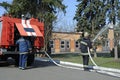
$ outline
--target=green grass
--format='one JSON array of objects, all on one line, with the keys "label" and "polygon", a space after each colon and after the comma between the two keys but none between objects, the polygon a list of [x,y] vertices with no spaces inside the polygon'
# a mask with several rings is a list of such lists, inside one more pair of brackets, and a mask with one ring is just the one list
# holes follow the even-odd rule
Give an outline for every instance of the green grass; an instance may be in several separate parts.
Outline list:
[{"label": "green grass", "polygon": [[[120,59],[118,60],[116,60],[112,57],[96,57],[98,58],[93,58],[93,59],[98,66],[106,67],[111,68],[115,68],[120,69]],[[82,64],[82,59],[81,55],[77,54],[58,54],[56,55],[51,55],[52,58],[59,60],[71,62],[75,63],[79,63]],[[91,61],[90,60],[89,65],[93,65]]]}]

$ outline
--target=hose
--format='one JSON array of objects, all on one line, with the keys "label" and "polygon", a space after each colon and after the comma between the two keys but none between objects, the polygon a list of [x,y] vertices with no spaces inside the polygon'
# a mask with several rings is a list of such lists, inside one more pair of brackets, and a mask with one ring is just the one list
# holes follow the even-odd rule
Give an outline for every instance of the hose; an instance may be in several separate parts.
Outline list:
[{"label": "hose", "polygon": [[90,53],[90,50],[88,46],[88,54],[90,58],[90,59],[95,66],[98,67],[98,66],[94,61]]},{"label": "hose", "polygon": [[115,73],[103,70],[104,69],[99,68],[99,67],[95,62],[92,57],[90,53],[90,50],[88,46],[88,54],[90,58],[90,59],[94,65],[95,65],[96,69],[95,71],[99,73],[106,74],[117,77],[120,77],[120,73]]},{"label": "hose", "polygon": [[[88,47],[88,52],[90,59],[92,62],[97,68],[95,71],[102,74],[105,74],[116,77],[120,77],[120,74],[118,73],[116,73],[105,71],[99,68],[99,67],[92,58]],[[72,69],[79,70],[84,70],[82,68],[76,67],[66,66],[58,64],[57,62],[52,59],[46,51],[45,52],[45,53],[50,60],[56,65],[60,67]]]},{"label": "hose", "polygon": [[65,66],[59,64],[51,58],[47,52],[45,50],[45,53],[50,60],[56,65],[60,67],[73,69],[82,70],[83,70],[83,69],[75,67]]}]

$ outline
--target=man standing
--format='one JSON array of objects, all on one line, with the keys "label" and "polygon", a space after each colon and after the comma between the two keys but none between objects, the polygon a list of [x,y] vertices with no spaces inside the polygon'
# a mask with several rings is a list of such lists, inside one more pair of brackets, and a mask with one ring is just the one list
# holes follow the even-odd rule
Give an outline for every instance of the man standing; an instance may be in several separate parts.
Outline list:
[{"label": "man standing", "polygon": [[91,49],[92,47],[92,43],[89,37],[89,35],[87,31],[86,33],[85,31],[84,36],[80,42],[80,47],[83,60],[84,70],[87,71],[89,70],[88,66],[89,60],[88,48]]},{"label": "man standing", "polygon": [[21,37],[21,38],[17,40],[16,44],[20,46],[18,46],[19,48],[19,53],[20,51],[19,60],[19,68],[23,70],[26,68],[27,64],[27,55],[29,51],[29,50],[33,49],[31,47],[30,41],[26,39],[23,37]]}]

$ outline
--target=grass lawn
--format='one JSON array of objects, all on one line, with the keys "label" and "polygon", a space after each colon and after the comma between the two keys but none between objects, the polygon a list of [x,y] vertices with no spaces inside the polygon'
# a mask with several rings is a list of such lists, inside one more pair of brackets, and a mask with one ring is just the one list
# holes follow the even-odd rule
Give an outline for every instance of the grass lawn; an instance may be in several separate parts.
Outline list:
[{"label": "grass lawn", "polygon": [[[120,69],[120,59],[118,60],[114,60],[114,58],[110,57],[96,57],[98,58],[93,58],[93,59],[98,66],[106,67],[113,68]],[[54,54],[56,55],[52,55],[50,56],[54,59],[65,61],[76,63],[78,63],[82,64],[82,59],[81,55],[77,54]],[[89,65],[93,65],[91,61],[90,60]]]}]

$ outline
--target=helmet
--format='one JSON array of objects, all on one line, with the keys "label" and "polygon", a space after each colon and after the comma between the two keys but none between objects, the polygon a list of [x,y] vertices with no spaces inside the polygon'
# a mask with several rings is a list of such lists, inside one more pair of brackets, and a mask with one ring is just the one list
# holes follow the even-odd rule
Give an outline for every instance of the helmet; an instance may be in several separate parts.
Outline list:
[{"label": "helmet", "polygon": [[88,37],[89,35],[89,33],[88,32],[84,32],[84,37]]}]

